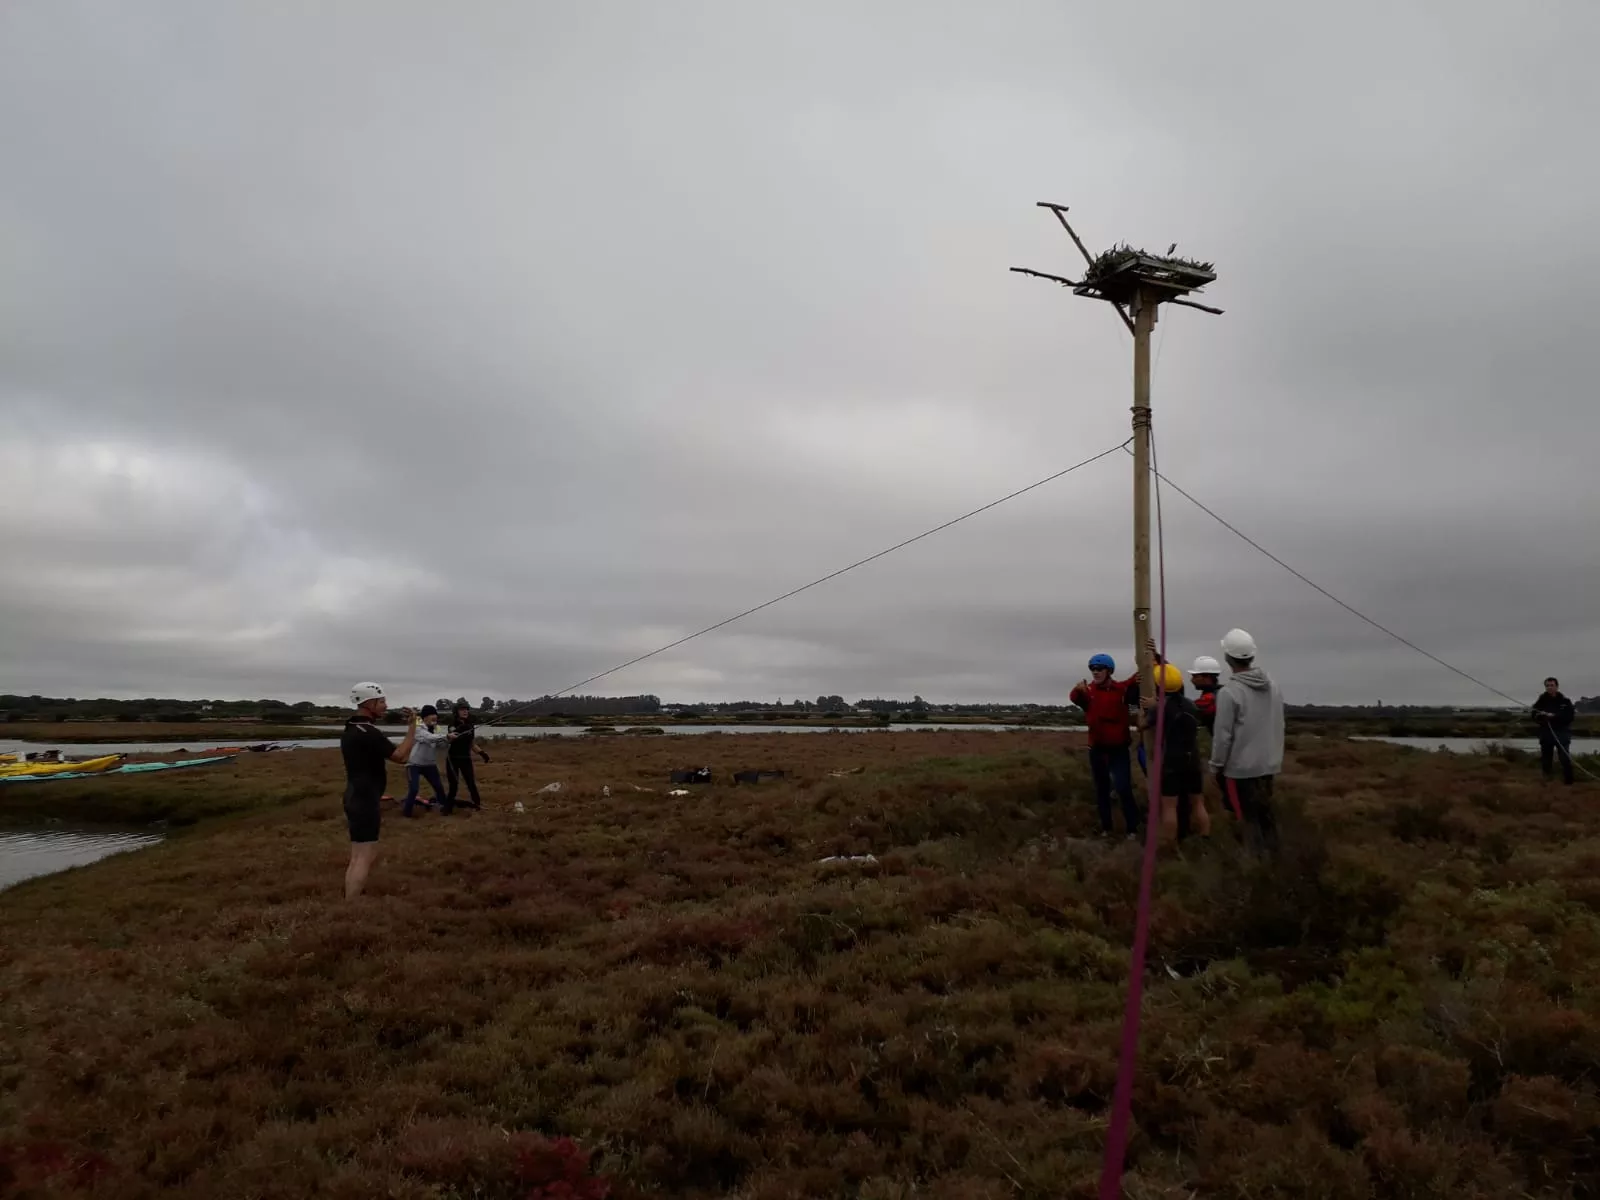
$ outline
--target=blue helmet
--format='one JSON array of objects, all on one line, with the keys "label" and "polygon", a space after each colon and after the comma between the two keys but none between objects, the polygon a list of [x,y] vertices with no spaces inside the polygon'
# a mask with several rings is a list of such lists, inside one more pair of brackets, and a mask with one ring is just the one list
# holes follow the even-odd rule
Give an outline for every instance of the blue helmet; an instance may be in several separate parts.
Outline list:
[{"label": "blue helmet", "polygon": [[1115,662],[1111,656],[1103,653],[1098,653],[1091,657],[1088,664],[1090,670],[1103,669],[1110,671],[1115,671]]}]

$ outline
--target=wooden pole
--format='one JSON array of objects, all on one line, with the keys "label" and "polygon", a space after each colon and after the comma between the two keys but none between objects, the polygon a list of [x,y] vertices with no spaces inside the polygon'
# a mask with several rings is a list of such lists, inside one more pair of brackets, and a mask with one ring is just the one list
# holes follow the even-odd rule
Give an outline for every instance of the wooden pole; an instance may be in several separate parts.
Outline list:
[{"label": "wooden pole", "polygon": [[1156,320],[1158,302],[1148,290],[1141,288],[1134,299],[1134,397],[1132,412],[1134,473],[1134,646],[1142,696],[1159,698],[1160,692],[1155,689],[1154,665],[1146,643],[1153,634],[1150,618],[1151,601],[1150,548],[1150,340]]}]

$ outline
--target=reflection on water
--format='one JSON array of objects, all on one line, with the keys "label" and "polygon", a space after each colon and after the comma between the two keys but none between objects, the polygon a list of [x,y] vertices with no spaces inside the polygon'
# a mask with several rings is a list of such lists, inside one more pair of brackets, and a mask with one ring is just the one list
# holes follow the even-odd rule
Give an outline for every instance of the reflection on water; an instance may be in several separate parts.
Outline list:
[{"label": "reflection on water", "polygon": [[91,863],[111,855],[159,843],[163,839],[157,834],[75,829],[53,826],[45,829],[19,830],[0,829],[0,890],[27,879]]}]

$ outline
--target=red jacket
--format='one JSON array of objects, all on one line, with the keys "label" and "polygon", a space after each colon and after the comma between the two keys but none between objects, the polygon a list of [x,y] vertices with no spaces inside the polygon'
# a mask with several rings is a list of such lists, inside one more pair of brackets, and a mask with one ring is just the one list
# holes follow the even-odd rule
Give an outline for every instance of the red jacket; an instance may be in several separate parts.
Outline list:
[{"label": "red jacket", "polygon": [[[1130,688],[1137,688],[1138,678],[1137,673],[1122,681],[1110,680],[1103,684],[1092,683],[1075,687],[1070,694],[1071,701],[1085,711],[1090,745],[1108,747],[1127,746],[1131,743],[1130,724]],[[1137,698],[1134,692],[1131,703],[1136,704]]]},{"label": "red jacket", "polygon": [[1216,699],[1218,689],[1201,689],[1194,702],[1200,716],[1201,724],[1208,730],[1214,727],[1216,712]]}]

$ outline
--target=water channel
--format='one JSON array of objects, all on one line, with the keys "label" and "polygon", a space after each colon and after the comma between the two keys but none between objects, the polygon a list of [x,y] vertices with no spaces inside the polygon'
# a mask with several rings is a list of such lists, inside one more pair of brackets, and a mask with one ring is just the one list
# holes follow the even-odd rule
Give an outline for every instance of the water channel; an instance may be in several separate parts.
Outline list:
[{"label": "water channel", "polygon": [[147,831],[130,831],[56,823],[26,830],[0,828],[0,890],[27,879],[86,865],[106,857],[156,844],[162,840],[161,835]]}]

